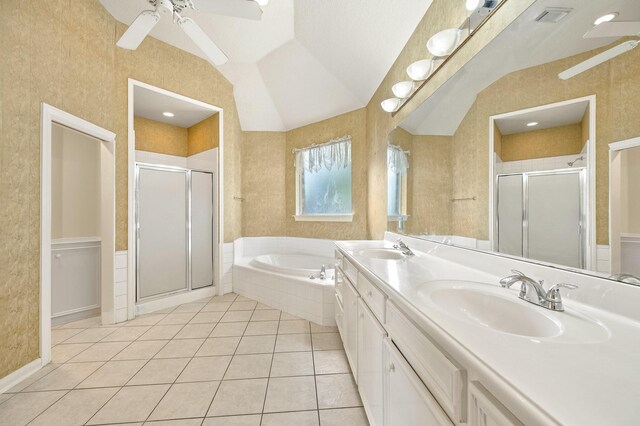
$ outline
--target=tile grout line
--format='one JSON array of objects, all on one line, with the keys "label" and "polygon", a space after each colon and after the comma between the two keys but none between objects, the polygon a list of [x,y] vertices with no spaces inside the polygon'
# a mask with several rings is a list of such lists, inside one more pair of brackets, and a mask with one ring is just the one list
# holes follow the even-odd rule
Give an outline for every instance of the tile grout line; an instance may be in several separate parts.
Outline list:
[{"label": "tile grout line", "polygon": [[278,323],[276,330],[276,334],[272,351],[271,356],[271,363],[269,369],[263,402],[263,406],[260,415],[260,426],[263,423],[267,397],[273,364],[276,352],[275,351],[277,343],[278,337],[278,333],[280,326],[282,314],[282,310],[279,310]]},{"label": "tile grout line", "polygon": [[311,346],[311,350],[314,378],[314,383],[316,398],[316,404],[317,408],[316,412],[318,420],[318,425],[321,426],[319,399],[317,381],[317,373],[315,363],[315,355],[313,339],[313,333],[311,333],[311,323],[309,323],[310,331]]}]

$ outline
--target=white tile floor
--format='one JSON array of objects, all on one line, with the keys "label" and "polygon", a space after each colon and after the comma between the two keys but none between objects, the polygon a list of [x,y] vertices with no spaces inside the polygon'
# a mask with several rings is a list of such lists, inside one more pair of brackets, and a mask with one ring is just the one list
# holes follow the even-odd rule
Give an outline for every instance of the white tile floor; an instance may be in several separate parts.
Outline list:
[{"label": "white tile floor", "polygon": [[235,294],[229,294],[145,315],[127,323],[101,327],[98,318],[87,319],[53,328],[53,362],[0,397],[0,425],[37,425],[56,426],[124,424],[128,425],[241,426],[275,425],[316,426],[359,426],[368,424],[336,328],[316,325]]}]

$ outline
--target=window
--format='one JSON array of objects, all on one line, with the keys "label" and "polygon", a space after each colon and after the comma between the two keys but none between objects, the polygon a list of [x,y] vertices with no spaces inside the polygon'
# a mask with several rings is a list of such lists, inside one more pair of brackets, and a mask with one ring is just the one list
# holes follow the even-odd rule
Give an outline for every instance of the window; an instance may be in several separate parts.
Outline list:
[{"label": "window", "polygon": [[387,149],[387,179],[388,177],[387,211],[389,220],[402,220],[406,219],[407,213],[407,202],[406,198],[407,190],[407,178],[408,162],[407,153],[403,151],[400,147],[393,145],[389,145]]},{"label": "window", "polygon": [[343,137],[318,146],[314,146],[296,151],[297,204],[295,220],[312,221],[351,221],[352,217],[351,147],[351,137]]}]

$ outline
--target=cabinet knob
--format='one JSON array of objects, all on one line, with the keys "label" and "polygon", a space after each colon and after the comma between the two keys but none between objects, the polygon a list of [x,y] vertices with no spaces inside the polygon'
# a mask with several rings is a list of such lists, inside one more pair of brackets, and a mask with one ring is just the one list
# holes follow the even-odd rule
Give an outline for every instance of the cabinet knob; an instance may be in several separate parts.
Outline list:
[{"label": "cabinet knob", "polygon": [[369,297],[372,297],[372,292],[373,291],[369,290],[368,289],[367,294]]},{"label": "cabinet knob", "polygon": [[393,362],[392,361],[389,365],[389,371],[391,372],[395,372],[395,366]]},{"label": "cabinet knob", "polygon": [[56,259],[60,259],[62,256],[62,254],[56,254],[55,257]]}]

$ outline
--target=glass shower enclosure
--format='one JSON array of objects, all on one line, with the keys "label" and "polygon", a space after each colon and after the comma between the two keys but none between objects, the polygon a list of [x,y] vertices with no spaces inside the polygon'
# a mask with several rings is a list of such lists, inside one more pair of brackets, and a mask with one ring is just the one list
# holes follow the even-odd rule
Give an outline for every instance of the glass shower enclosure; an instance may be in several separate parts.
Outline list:
[{"label": "glass shower enclosure", "polygon": [[536,172],[530,172],[498,175],[496,185],[497,192],[496,203],[496,234],[497,251],[511,255],[584,269],[586,260],[585,203],[586,173],[585,169],[571,169]]},{"label": "glass shower enclosure", "polygon": [[175,167],[136,163],[136,266],[136,285],[137,301],[142,301],[214,285],[213,273],[214,263],[214,176],[212,172]]}]

